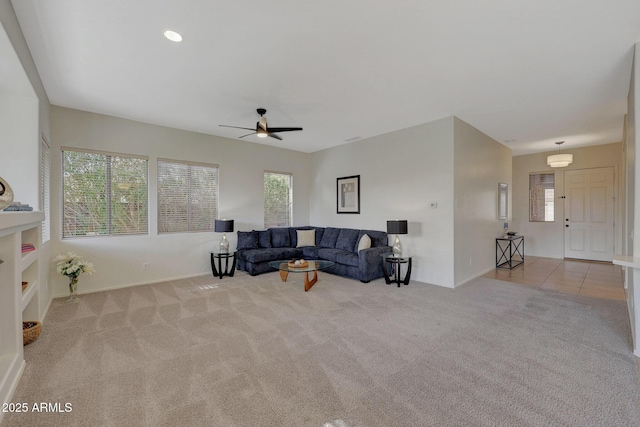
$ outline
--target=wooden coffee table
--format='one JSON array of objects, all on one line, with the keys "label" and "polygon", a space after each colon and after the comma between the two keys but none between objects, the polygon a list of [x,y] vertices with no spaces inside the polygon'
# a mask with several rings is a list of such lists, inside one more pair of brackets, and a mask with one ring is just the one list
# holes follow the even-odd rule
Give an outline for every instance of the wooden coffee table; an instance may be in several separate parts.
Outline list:
[{"label": "wooden coffee table", "polygon": [[[304,267],[290,267],[287,260],[282,260],[269,262],[271,267],[279,270],[282,281],[286,282],[289,272],[298,273],[306,273],[305,276],[304,288],[306,293],[317,282],[318,278],[317,274],[318,270],[326,269],[334,265],[334,262],[322,260],[307,260],[308,265]],[[309,272],[313,272],[313,277],[310,281],[309,276]]]}]

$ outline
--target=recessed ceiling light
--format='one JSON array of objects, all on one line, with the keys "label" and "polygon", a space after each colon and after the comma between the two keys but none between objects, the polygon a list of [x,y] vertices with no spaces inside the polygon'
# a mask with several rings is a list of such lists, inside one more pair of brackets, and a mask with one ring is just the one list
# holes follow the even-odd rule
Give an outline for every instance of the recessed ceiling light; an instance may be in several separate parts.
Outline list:
[{"label": "recessed ceiling light", "polygon": [[174,31],[170,30],[166,30],[163,34],[169,40],[175,42],[181,42],[182,40],[182,36],[178,33]]}]

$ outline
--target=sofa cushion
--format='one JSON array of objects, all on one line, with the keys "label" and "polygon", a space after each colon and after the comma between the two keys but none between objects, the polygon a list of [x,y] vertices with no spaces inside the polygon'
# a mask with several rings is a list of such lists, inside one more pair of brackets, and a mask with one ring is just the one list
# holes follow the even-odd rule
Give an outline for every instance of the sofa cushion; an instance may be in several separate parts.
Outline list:
[{"label": "sofa cushion", "polygon": [[271,241],[272,247],[276,248],[280,248],[291,247],[291,241],[288,228],[271,228]]},{"label": "sofa cushion", "polygon": [[266,230],[258,231],[258,237],[259,247],[264,248],[270,248],[272,247],[271,240],[271,231],[272,230],[268,229]]},{"label": "sofa cushion", "polygon": [[321,241],[324,233],[325,228],[317,227],[313,228],[316,230],[316,246],[320,246]]},{"label": "sofa cushion", "polygon": [[367,234],[363,234],[360,238],[358,243],[357,252],[358,252],[364,249],[368,249],[371,248],[371,239]]},{"label": "sofa cushion", "polygon": [[315,246],[315,230],[296,230],[297,238],[296,247]]},{"label": "sofa cushion", "polygon": [[351,252],[339,252],[341,253],[336,253],[336,262],[340,264],[348,265],[356,267],[360,266],[359,265],[359,258],[358,254]]},{"label": "sofa cushion", "polygon": [[318,253],[321,248],[320,248],[316,246],[306,246],[308,247],[303,247],[301,248],[303,252],[303,258],[309,260],[319,259],[320,258]]},{"label": "sofa cushion", "polygon": [[343,254],[350,253],[348,252],[340,249],[330,248],[320,248],[318,251],[318,257],[321,259],[335,262],[339,262],[337,260],[338,255]]},{"label": "sofa cushion", "polygon": [[247,262],[256,263],[280,260],[289,260],[295,258],[302,258],[302,251],[294,248],[263,248],[259,249],[254,249],[243,251],[240,256]]},{"label": "sofa cushion", "polygon": [[238,231],[237,234],[237,250],[257,249],[259,248],[258,243],[258,233],[254,231],[250,231],[246,232]]},{"label": "sofa cushion", "polygon": [[340,229],[336,228],[329,227],[325,228],[325,229],[319,246],[323,248],[335,248],[336,242],[338,238],[339,232],[340,234]]},{"label": "sofa cushion", "polygon": [[345,250],[351,252],[355,252],[358,244],[358,240],[359,230],[344,228],[340,230],[335,246],[336,249],[340,249]]}]

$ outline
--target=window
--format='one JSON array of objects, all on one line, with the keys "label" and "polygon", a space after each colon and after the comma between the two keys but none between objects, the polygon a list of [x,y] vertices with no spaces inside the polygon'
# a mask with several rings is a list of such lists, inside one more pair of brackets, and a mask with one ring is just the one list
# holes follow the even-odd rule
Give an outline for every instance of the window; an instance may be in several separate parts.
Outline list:
[{"label": "window", "polygon": [[547,173],[538,173],[530,174],[529,182],[530,194],[530,222],[554,222],[554,172]]},{"label": "window", "polygon": [[148,234],[148,159],[144,157],[106,153],[94,151],[81,151],[63,148],[63,238],[84,236]]},{"label": "window", "polygon": [[40,208],[44,214],[44,219],[42,225],[42,243],[44,244],[50,240],[50,164],[51,160],[50,153],[50,148],[46,140],[42,137],[41,141],[40,164],[41,162],[40,175]]},{"label": "window", "polygon": [[158,234],[167,233],[213,231],[214,221],[217,217],[218,207],[218,165],[193,163],[158,159]]},{"label": "window", "polygon": [[292,175],[287,173],[265,172],[264,175],[264,228],[275,227],[286,227],[291,226],[292,208]]}]

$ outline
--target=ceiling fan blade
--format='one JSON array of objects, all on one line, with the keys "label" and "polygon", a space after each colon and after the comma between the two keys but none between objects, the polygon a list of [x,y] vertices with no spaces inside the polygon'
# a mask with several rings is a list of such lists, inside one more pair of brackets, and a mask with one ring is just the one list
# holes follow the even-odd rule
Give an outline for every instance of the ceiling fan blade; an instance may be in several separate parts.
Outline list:
[{"label": "ceiling fan blade", "polygon": [[244,137],[256,134],[256,132],[253,132],[239,137],[237,138],[244,138]]},{"label": "ceiling fan blade", "polygon": [[248,130],[255,130],[252,128],[241,127],[226,125],[220,125],[218,126],[225,127],[234,128]]},{"label": "ceiling fan blade", "polygon": [[301,131],[304,129],[300,127],[269,127],[268,130],[270,132],[278,132],[297,131]]},{"label": "ceiling fan blade", "polygon": [[278,140],[282,140],[282,138],[280,136],[276,135],[273,133],[269,133],[268,136],[274,138]]}]

